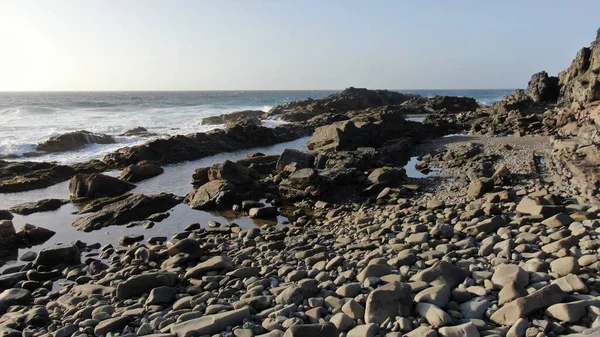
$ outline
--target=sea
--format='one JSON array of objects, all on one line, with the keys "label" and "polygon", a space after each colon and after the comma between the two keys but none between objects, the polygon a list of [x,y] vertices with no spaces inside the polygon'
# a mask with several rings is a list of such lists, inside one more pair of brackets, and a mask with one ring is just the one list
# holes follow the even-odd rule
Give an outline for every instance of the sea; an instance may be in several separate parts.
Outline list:
[{"label": "sea", "polygon": [[[318,99],[339,92],[335,90],[325,91],[306,90],[308,91],[196,91],[136,92],[0,92],[0,158],[8,158],[15,161],[51,161],[66,164],[94,159],[100,159],[105,155],[122,147],[145,143],[150,138],[133,136],[129,137],[121,136],[125,131],[138,127],[143,127],[160,137],[171,135],[203,132],[223,126],[217,125],[201,125],[202,118],[243,110],[260,110],[267,111],[276,105],[309,98]],[[22,155],[34,151],[37,144],[57,135],[78,130],[83,130],[112,135],[118,143],[105,145],[93,144],[76,151],[48,154],[31,157]],[[404,93],[417,94],[428,97],[443,95],[474,97],[481,105],[490,105],[515,90],[513,89],[495,89],[493,90],[396,90]],[[274,126],[282,122],[275,120],[264,122],[266,126]]]}]

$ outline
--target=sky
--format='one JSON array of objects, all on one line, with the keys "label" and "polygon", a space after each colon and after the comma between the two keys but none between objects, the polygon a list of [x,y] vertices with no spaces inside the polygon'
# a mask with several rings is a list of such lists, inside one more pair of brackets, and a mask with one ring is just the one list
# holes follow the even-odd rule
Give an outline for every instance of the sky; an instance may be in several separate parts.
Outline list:
[{"label": "sky", "polygon": [[599,26],[600,1],[509,0],[489,1],[327,0],[237,0],[159,0],[51,0],[0,0],[0,91],[175,90],[273,90],[340,89],[350,86],[395,89],[468,89],[523,88],[533,73],[544,70],[554,75],[569,65],[579,49],[593,41]]}]

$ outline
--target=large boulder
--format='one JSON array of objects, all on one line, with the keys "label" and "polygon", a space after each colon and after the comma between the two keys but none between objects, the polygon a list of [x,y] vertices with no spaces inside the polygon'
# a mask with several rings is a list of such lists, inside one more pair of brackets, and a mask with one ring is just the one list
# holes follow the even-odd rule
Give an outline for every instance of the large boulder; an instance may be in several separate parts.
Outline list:
[{"label": "large boulder", "polygon": [[69,185],[70,199],[88,199],[117,196],[123,194],[136,187],[135,185],[116,178],[101,174],[94,173],[90,174],[77,174],[70,180]]},{"label": "large boulder", "polygon": [[223,162],[216,164],[208,170],[208,177],[210,181],[225,181],[237,186],[249,185],[256,181],[258,174],[257,172],[241,164],[240,164],[227,160]]},{"label": "large boulder", "polygon": [[566,104],[571,104],[576,103],[581,105],[595,101],[600,100],[600,28],[597,33],[596,38],[589,47],[582,48],[578,53],[570,66],[559,74],[559,79],[560,93],[559,102]]},{"label": "large boulder", "polygon": [[384,186],[399,186],[402,182],[406,180],[407,176],[404,168],[386,167],[380,167],[382,168],[377,168],[371,172],[367,178],[372,184],[380,184]]},{"label": "large boulder", "polygon": [[155,272],[153,273],[149,273],[132,276],[118,284],[116,290],[116,297],[120,300],[127,299],[141,295],[145,293],[149,293],[152,289],[163,286],[173,287],[177,281],[177,274],[166,272]]},{"label": "large boulder", "polygon": [[228,311],[215,314],[202,316],[202,317],[176,323],[171,326],[171,332],[180,337],[185,337],[204,336],[218,334],[230,327],[241,325],[243,324],[244,320],[250,319],[251,315],[249,307],[245,307],[236,310]]},{"label": "large boulder", "polygon": [[119,178],[125,181],[133,183],[139,182],[159,175],[163,173],[164,169],[158,165],[154,163],[146,161],[139,162],[141,163],[131,165],[124,169],[121,174]]},{"label": "large boulder", "polygon": [[552,305],[560,302],[565,298],[566,294],[559,286],[558,284],[550,284],[524,297],[521,297],[503,306],[490,317],[491,321],[497,324],[506,325],[511,325],[521,318],[523,318],[538,310],[545,309]]},{"label": "large boulder", "polygon": [[547,72],[542,71],[533,75],[532,75],[531,79],[528,84],[527,91],[527,95],[535,102],[547,102],[545,101],[555,102],[558,98],[560,88],[558,84],[558,77],[552,77],[548,76]]},{"label": "large boulder", "polygon": [[25,246],[36,245],[44,243],[56,234],[56,232],[49,229],[44,228],[29,224],[26,224],[15,233],[20,243]]},{"label": "large boulder", "polygon": [[194,209],[213,209],[232,204],[235,201],[237,194],[235,185],[225,180],[213,180],[199,187],[199,188],[187,195],[186,202]]},{"label": "large boulder", "polygon": [[395,282],[393,282],[380,287],[372,291],[367,298],[365,309],[365,321],[367,324],[374,323],[379,325],[386,321],[392,320],[399,315],[405,317],[410,316],[412,309],[412,301],[411,288],[406,284],[402,284]]},{"label": "large boulder", "polygon": [[70,179],[76,171],[73,167],[53,163],[39,162],[11,162],[0,160],[0,193],[10,193],[19,192],[42,188]]},{"label": "large boulder", "polygon": [[456,287],[459,284],[468,276],[468,272],[467,272],[452,264],[444,261],[439,261],[432,266],[419,272],[411,277],[410,281],[423,281],[428,283],[433,286],[437,286],[446,285],[452,288]]},{"label": "large boulder", "polygon": [[181,202],[181,198],[177,197],[173,194],[161,193],[162,194],[150,195],[134,194],[112,200],[110,202],[104,203],[95,208],[92,214],[77,219],[71,223],[76,229],[87,232],[113,225],[124,225],[134,221],[144,220],[152,214],[164,212],[172,208]]},{"label": "large boulder", "polygon": [[17,239],[15,235],[16,233],[14,226],[11,220],[0,220],[0,246],[3,248],[12,247],[17,244]]},{"label": "large boulder", "polygon": [[439,112],[452,112],[475,111],[479,106],[477,102],[473,97],[442,96],[436,96],[427,99],[426,107],[434,111]]},{"label": "large boulder", "polygon": [[351,150],[359,132],[354,122],[350,121],[342,121],[317,128],[313,134],[307,145],[309,150],[325,152],[330,151],[347,150]]},{"label": "large boulder", "polygon": [[298,169],[310,168],[314,167],[314,156],[303,152],[298,150],[290,149],[285,149],[279,158],[276,164],[276,170],[279,172],[283,171],[286,166],[291,164],[295,165],[295,168]]},{"label": "large boulder", "polygon": [[36,150],[50,152],[58,152],[76,150],[81,148],[89,144],[111,144],[116,143],[116,140],[110,135],[94,133],[84,130],[72,132],[52,137],[46,141],[40,143],[36,146]]},{"label": "large boulder", "polygon": [[55,266],[63,264],[66,265],[77,265],[81,263],[80,253],[79,249],[75,246],[71,245],[60,245],[58,246],[48,247],[41,250],[38,255],[34,263],[37,266],[43,266],[51,268]]},{"label": "large boulder", "polygon": [[308,168],[298,170],[293,173],[286,179],[281,182],[279,186],[279,193],[286,199],[291,200],[304,197],[312,196],[316,196],[320,194],[326,186],[322,183],[323,181],[317,170]]}]

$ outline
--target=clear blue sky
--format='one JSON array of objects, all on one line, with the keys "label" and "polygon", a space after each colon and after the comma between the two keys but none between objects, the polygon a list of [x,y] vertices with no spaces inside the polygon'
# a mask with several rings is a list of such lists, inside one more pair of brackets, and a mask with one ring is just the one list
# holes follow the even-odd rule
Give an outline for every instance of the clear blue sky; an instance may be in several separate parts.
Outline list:
[{"label": "clear blue sky", "polygon": [[549,0],[505,1],[425,1],[275,0],[265,1],[243,0],[186,1],[178,0],[85,0],[53,1],[0,0],[0,90],[187,90],[284,89],[338,89],[350,86],[377,88],[411,89],[506,88],[524,87],[532,73],[542,70],[555,74],[568,66],[578,50],[592,41],[599,26],[600,1],[555,1]]}]

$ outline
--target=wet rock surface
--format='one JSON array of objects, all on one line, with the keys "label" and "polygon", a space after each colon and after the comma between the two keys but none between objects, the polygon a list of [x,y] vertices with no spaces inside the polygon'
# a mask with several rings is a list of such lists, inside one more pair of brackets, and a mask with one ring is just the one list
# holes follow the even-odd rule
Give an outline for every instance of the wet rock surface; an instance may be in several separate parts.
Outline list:
[{"label": "wet rock surface", "polygon": [[89,132],[89,131],[83,130],[67,133],[52,137],[46,141],[40,143],[36,146],[36,150],[48,152],[59,152],[76,150],[90,144],[111,144],[116,143],[116,140],[112,137],[108,135]]}]

